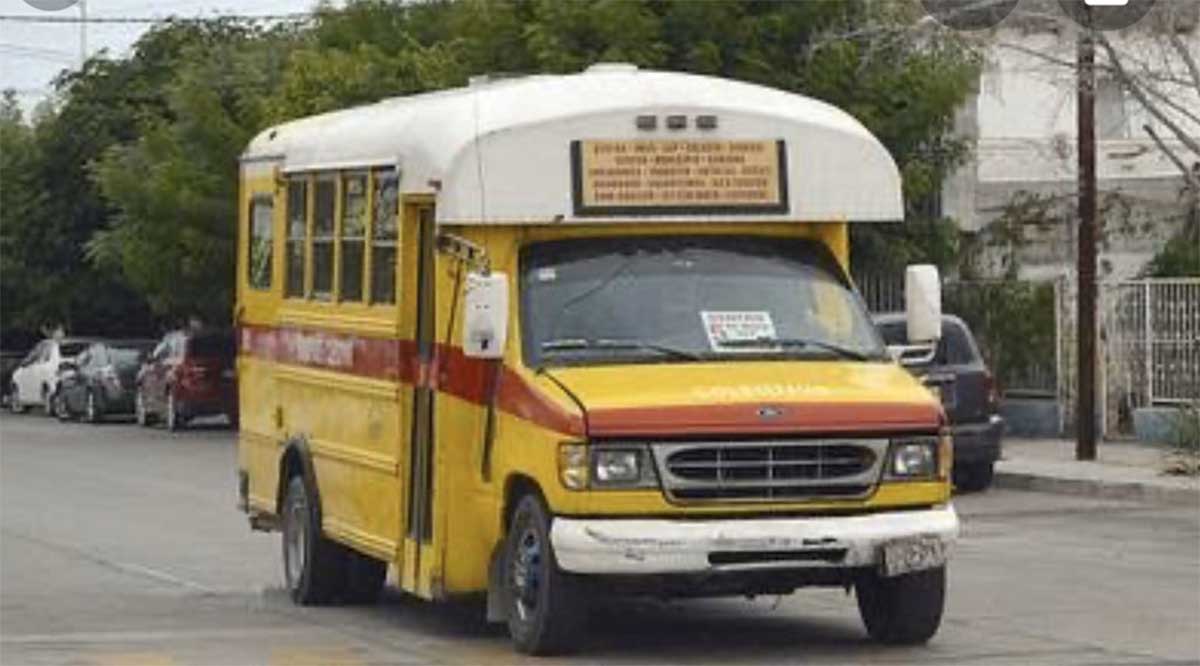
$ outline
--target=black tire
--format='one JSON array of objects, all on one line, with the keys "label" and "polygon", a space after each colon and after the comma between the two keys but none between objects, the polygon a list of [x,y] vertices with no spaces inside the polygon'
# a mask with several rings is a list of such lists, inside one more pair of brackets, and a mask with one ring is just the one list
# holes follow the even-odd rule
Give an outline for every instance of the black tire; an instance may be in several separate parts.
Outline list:
[{"label": "black tire", "polygon": [[98,400],[93,390],[89,389],[86,394],[84,412],[84,419],[87,423],[94,424],[99,422],[102,418],[102,411]]},{"label": "black tire", "polygon": [[345,584],[341,599],[348,604],[363,605],[370,605],[376,603],[386,580],[387,568],[387,563],[345,547],[346,569]]},{"label": "black tire", "polygon": [[140,387],[135,391],[135,419],[138,425],[144,427],[152,426],[156,419],[153,413],[149,412],[146,407],[144,395]]},{"label": "black tire", "polygon": [[335,601],[342,593],[346,580],[347,558],[343,547],[325,538],[321,531],[318,508],[313,495],[301,476],[294,476],[288,481],[287,492],[281,513],[282,531],[282,550],[286,583],[291,597],[295,603],[302,605],[324,605]]},{"label": "black tire", "polygon": [[173,391],[168,391],[165,408],[164,421],[164,425],[168,431],[175,432],[186,428],[186,419],[182,414],[179,406],[174,397]]},{"label": "black tire", "polygon": [[895,645],[914,645],[926,643],[938,630],[944,608],[946,575],[945,566],[886,579],[873,571],[856,581],[856,595],[861,618],[871,638],[880,643]]},{"label": "black tire", "polygon": [[61,391],[56,394],[55,407],[55,414],[59,421],[66,422],[74,420],[75,416],[71,411],[64,395],[63,395]]},{"label": "black tire", "polygon": [[56,400],[57,392],[51,393],[47,387],[43,387],[42,392],[42,407],[43,415],[49,417],[55,417],[55,412],[54,405]]},{"label": "black tire", "polygon": [[955,485],[961,492],[980,492],[986,490],[992,485],[994,478],[994,462],[961,464],[955,469]]},{"label": "black tire", "polygon": [[558,568],[550,538],[550,515],[541,499],[536,494],[527,494],[517,502],[505,543],[504,582],[508,605],[508,627],[515,649],[519,652],[531,655],[561,654],[577,646],[577,636],[583,628],[585,613],[578,582]]}]

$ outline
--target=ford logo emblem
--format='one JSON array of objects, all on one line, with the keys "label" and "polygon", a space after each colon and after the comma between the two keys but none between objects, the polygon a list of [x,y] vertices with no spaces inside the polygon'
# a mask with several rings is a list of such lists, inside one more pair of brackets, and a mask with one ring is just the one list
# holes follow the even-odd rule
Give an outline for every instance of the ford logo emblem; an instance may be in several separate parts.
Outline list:
[{"label": "ford logo emblem", "polygon": [[758,408],[757,413],[760,418],[766,420],[775,419],[783,415],[783,411],[780,407],[765,406]]}]

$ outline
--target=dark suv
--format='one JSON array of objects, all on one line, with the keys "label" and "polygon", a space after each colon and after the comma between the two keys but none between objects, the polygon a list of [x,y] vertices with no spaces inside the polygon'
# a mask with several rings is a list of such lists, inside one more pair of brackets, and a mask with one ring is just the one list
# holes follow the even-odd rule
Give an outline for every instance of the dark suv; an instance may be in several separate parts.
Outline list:
[{"label": "dark suv", "polygon": [[[985,364],[969,327],[959,317],[944,315],[941,340],[931,361],[927,363],[909,366],[909,370],[940,397],[952,429],[954,444],[954,483],[960,490],[975,491],[986,489],[992,482],[995,462],[1000,456],[1004,422],[998,414],[998,396],[993,376]],[[903,313],[876,315],[875,322],[888,345],[907,345],[906,322]]]}]

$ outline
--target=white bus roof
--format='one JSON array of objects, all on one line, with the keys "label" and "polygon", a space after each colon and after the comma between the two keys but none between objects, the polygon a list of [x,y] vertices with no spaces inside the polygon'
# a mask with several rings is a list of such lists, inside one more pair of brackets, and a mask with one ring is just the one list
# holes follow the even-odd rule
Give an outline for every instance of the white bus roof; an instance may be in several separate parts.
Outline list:
[{"label": "white bus roof", "polygon": [[[394,166],[401,172],[400,191],[436,194],[438,222],[445,224],[581,222],[608,221],[895,221],[903,218],[900,174],[890,154],[868,130],[844,111],[818,100],[749,83],[681,73],[641,70],[629,65],[597,65],[580,74],[532,76],[474,83],[466,87],[406,97],[289,122],[265,130],[252,141],[243,156],[243,169],[280,165],[285,172]],[[581,214],[576,181],[573,177],[573,141],[635,141],[648,139],[688,141],[780,141],[783,200],[776,210],[741,211],[735,215],[712,211],[646,210]],[[654,129],[638,129],[638,116],[655,116]],[[669,129],[666,117],[683,116],[685,128]],[[716,127],[700,128],[696,118],[714,116]]]}]

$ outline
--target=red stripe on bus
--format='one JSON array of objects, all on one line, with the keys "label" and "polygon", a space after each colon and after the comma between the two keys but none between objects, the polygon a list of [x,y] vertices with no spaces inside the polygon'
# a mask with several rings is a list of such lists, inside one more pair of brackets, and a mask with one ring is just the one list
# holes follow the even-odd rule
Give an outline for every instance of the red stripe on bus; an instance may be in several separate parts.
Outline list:
[{"label": "red stripe on bus", "polygon": [[[517,373],[500,362],[467,358],[459,347],[435,344],[433,360],[420,360],[415,341],[367,337],[292,328],[277,328],[262,326],[243,326],[240,330],[240,353],[270,361],[425,387],[449,394],[479,406],[489,405],[494,389],[497,409],[549,429],[572,436],[583,437],[584,429],[582,417],[564,409],[530,385]],[[496,372],[500,373],[494,388],[492,382]]]},{"label": "red stripe on bus", "polygon": [[900,403],[832,403],[810,404],[785,403],[766,407],[756,403],[718,405],[623,408],[588,410],[588,423],[590,434],[596,437],[728,435],[785,434],[893,433],[900,431],[932,431],[937,429],[941,420],[941,410],[935,405]]}]

